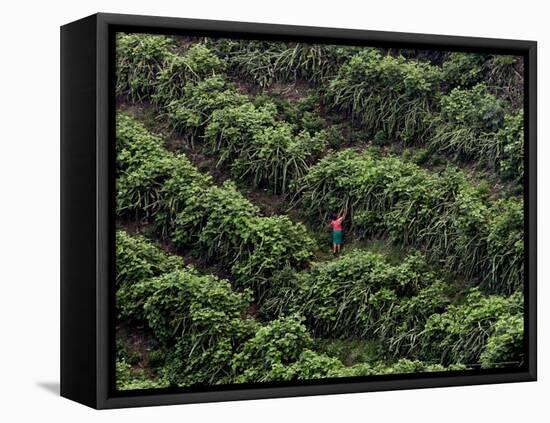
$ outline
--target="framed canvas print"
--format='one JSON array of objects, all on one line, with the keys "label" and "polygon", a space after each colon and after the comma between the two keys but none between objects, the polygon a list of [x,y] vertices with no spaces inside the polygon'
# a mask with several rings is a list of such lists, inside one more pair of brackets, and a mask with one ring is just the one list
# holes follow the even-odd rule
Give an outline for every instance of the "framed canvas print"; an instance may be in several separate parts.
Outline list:
[{"label": "framed canvas print", "polygon": [[106,408],[525,381],[536,381],[536,42],[106,14],[97,14],[61,27],[61,395],[96,408]]}]

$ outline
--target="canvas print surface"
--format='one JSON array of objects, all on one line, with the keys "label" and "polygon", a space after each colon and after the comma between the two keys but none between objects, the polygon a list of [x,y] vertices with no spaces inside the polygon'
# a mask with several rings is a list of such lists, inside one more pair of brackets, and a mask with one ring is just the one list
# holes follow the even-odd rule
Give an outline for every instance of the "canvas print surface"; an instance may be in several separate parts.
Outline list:
[{"label": "canvas print surface", "polygon": [[520,368],[524,361],[523,287],[524,283],[524,215],[523,192],[524,134],[524,73],[522,57],[492,54],[125,33],[116,36],[116,389],[121,390],[290,382],[435,372],[476,372],[496,368]]}]

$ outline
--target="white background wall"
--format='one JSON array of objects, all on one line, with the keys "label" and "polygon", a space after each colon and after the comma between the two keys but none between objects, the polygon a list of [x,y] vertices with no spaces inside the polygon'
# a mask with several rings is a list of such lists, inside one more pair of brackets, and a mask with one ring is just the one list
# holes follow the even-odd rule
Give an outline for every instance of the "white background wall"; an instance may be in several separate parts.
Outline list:
[{"label": "white background wall", "polygon": [[[549,397],[548,337],[540,332],[549,328],[549,291],[546,285],[549,274],[548,220],[549,208],[546,184],[550,182],[549,130],[550,36],[548,17],[543,1],[410,1],[328,1],[300,2],[296,0],[256,1],[219,0],[183,1],[149,0],[51,2],[18,0],[1,4],[0,47],[0,250],[0,420],[7,422],[22,421],[65,421],[160,422],[181,418],[188,422],[242,422],[246,421],[277,422],[311,421],[322,422],[368,421],[437,422],[547,422],[550,414]],[[56,393],[59,379],[59,43],[59,26],[97,11],[319,26],[537,40],[539,44],[539,326],[539,382],[531,383],[331,396],[148,408],[97,412],[59,397]]]}]

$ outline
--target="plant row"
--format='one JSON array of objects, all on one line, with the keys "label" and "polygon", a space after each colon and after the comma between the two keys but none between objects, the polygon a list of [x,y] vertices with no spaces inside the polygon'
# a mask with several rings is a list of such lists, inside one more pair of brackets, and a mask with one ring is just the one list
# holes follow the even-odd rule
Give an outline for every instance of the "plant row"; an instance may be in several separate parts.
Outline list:
[{"label": "plant row", "polygon": [[167,119],[173,129],[184,135],[193,145],[197,139],[204,139],[207,152],[219,154],[218,165],[227,165],[235,178],[249,181],[255,186],[267,187],[276,193],[285,192],[290,182],[303,175],[312,161],[325,148],[327,135],[317,124],[314,129],[308,124],[307,117],[302,124],[294,124],[279,118],[279,111],[275,104],[266,99],[260,104],[254,103],[224,79],[225,61],[219,58],[203,44],[195,44],[182,54],[175,49],[174,41],[166,37],[134,35],[119,35],[120,55],[117,77],[117,93],[133,100],[151,99]]},{"label": "plant row", "polygon": [[463,161],[477,161],[483,167],[499,173],[503,178],[521,181],[523,176],[523,81],[521,60],[512,56],[489,56],[470,53],[450,53],[438,64],[386,53],[381,49],[280,43],[255,43],[224,40],[213,44],[214,48],[227,59],[229,72],[239,77],[250,79],[262,87],[271,84],[274,80],[289,81],[300,79],[316,83],[322,92],[325,102],[333,108],[347,114],[369,130],[371,138],[387,143],[399,140],[408,144],[422,142],[433,150]]},{"label": "plant row", "polygon": [[482,185],[473,185],[458,169],[448,168],[438,173],[428,171],[397,157],[379,156],[374,153],[345,150],[328,155],[311,168],[307,175],[298,182],[299,195],[294,199],[308,211],[316,222],[323,222],[331,212],[345,210],[349,212],[352,230],[359,236],[386,235],[395,243],[404,246],[411,246],[425,250],[433,261],[470,278],[477,278],[486,289],[492,292],[509,294],[522,287],[524,270],[523,203],[521,199],[505,199],[493,200],[487,188]]},{"label": "plant row", "polygon": [[498,172],[503,178],[521,181],[523,177],[523,115],[521,107],[514,109],[505,101],[491,93],[483,79],[472,87],[455,86],[448,92],[443,91],[444,82],[454,85],[446,67],[441,68],[424,62],[384,55],[379,50],[365,49],[341,66],[336,76],[329,83],[325,97],[329,104],[357,119],[370,130],[374,138],[388,142],[399,140],[408,144],[420,142],[433,150],[462,161],[475,161],[483,168]]},{"label": "plant row", "polygon": [[523,297],[518,291],[511,296],[484,295],[476,288],[467,291],[463,304],[451,305],[450,298],[457,296],[456,288],[445,282],[445,277],[429,267],[423,256],[418,253],[411,255],[397,265],[389,264],[382,255],[358,250],[354,250],[333,261],[315,264],[307,271],[298,272],[289,270],[280,271],[273,279],[272,287],[260,310],[268,319],[296,313],[303,316],[316,337],[375,339],[381,343],[387,358],[393,359],[403,357],[448,365],[457,363],[487,368],[520,365],[523,361]]},{"label": "plant row", "polygon": [[117,212],[119,216],[131,214],[152,221],[157,232],[170,237],[178,249],[190,249],[202,257],[215,260],[230,270],[238,284],[258,288],[267,280],[274,271],[286,266],[300,267],[305,265],[311,256],[315,246],[303,225],[292,221],[286,216],[261,216],[258,208],[240,193],[232,182],[227,181],[221,186],[214,185],[210,177],[200,173],[183,154],[174,154],[165,149],[162,139],[149,133],[145,127],[129,116],[117,114]]}]

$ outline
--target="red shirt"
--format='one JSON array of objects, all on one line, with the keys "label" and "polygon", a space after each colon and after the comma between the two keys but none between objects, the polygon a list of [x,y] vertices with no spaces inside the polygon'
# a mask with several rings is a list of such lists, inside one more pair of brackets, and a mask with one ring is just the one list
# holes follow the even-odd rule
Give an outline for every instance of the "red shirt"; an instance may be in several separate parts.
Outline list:
[{"label": "red shirt", "polygon": [[343,217],[336,219],[331,221],[330,224],[332,227],[334,231],[341,231],[342,229],[342,225]]}]

